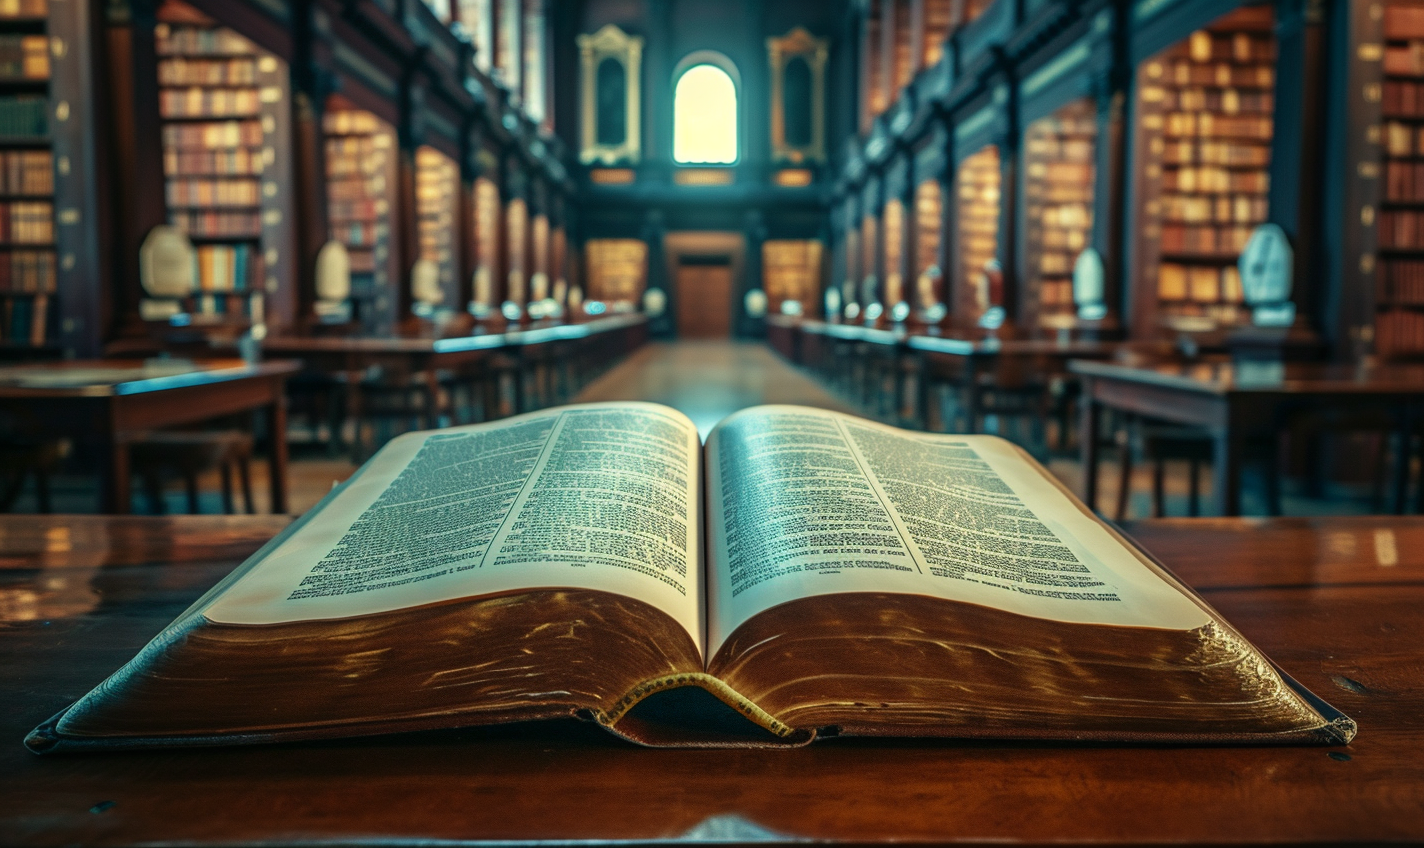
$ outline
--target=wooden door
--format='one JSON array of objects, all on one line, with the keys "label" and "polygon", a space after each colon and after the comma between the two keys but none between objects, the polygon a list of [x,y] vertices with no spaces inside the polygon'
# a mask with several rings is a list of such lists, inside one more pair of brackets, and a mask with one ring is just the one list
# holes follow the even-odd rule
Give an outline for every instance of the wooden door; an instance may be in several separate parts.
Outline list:
[{"label": "wooden door", "polygon": [[730,262],[712,263],[678,264],[676,288],[678,336],[682,338],[726,338],[730,336],[732,312],[733,273]]}]

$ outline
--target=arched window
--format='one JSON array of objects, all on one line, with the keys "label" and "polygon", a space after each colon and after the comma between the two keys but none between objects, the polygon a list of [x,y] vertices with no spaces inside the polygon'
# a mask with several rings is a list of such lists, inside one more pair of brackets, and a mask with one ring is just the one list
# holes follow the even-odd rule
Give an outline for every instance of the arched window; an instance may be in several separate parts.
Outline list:
[{"label": "arched window", "polygon": [[675,162],[683,164],[734,164],[738,158],[738,110],[736,85],[726,70],[714,64],[703,62],[690,65],[677,79],[674,94],[674,114],[673,153]]}]

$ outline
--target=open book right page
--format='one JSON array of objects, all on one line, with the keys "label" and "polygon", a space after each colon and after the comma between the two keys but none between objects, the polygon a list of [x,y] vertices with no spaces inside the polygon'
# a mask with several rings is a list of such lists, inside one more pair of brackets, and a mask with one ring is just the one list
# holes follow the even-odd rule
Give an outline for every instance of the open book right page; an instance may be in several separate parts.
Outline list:
[{"label": "open book right page", "polygon": [[731,415],[710,434],[707,447],[709,574],[708,644],[709,670],[788,724],[931,724],[1012,733],[1016,725],[1052,736],[1080,732],[1121,738],[1170,738],[1175,736],[1298,733],[1326,723],[1243,638],[1091,514],[1020,450],[998,437],[915,434],[849,416],[802,407],[763,406]]}]

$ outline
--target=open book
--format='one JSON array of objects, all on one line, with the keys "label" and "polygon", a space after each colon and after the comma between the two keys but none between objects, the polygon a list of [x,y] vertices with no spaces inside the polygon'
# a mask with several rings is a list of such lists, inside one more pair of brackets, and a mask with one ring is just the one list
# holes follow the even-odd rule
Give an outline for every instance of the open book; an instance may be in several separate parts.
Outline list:
[{"label": "open book", "polygon": [[651,745],[795,744],[834,734],[1164,741],[1347,742],[1355,724],[1287,678],[1203,601],[1089,511],[1022,451],[997,437],[922,435],[808,407],[768,406],[746,409],[720,422],[702,446],[692,421],[673,409],[642,402],[560,407],[490,424],[408,434],[391,442],[347,482],[200,600],[102,685],[30,735],[31,749],[230,743],[380,733],[577,715]]}]

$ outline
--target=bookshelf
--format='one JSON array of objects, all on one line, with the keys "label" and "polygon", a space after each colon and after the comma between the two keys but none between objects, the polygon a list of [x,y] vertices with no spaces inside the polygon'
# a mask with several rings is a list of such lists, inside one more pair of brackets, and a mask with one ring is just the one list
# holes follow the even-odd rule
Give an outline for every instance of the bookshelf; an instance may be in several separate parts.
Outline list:
[{"label": "bookshelf", "polygon": [[457,251],[454,240],[458,195],[460,184],[458,168],[454,160],[433,147],[421,146],[415,152],[415,177],[418,259],[433,261],[439,270],[438,277],[441,291],[445,293],[447,304],[453,302],[450,295],[457,290]]},{"label": "bookshelf", "polygon": [[768,314],[781,314],[783,302],[798,301],[804,314],[815,315],[820,309],[819,298],[822,257],[822,244],[816,240],[800,240],[778,239],[763,242],[763,255],[764,291],[768,298]]},{"label": "bookshelf", "polygon": [[884,246],[883,253],[883,274],[880,279],[883,304],[887,309],[904,300],[905,296],[903,273],[903,264],[905,221],[905,211],[902,202],[895,198],[886,202],[882,213]]},{"label": "bookshelf", "polygon": [[508,277],[505,298],[521,306],[526,305],[529,272],[528,241],[529,216],[527,202],[522,198],[517,197],[510,199],[505,208],[506,266]]},{"label": "bookshelf", "polygon": [[481,176],[476,179],[473,187],[474,233],[476,251],[472,300],[477,305],[493,309],[498,306],[497,291],[500,283],[499,274],[501,204],[498,187],[494,181],[487,177]]},{"label": "bookshelf", "polygon": [[1024,147],[1025,252],[1024,289],[1029,313],[1036,315],[1038,324],[1061,326],[1072,321],[1075,311],[1072,287],[1073,267],[1079,253],[1088,246],[1092,231],[1095,175],[1096,108],[1087,98],[1072,102],[1033,122],[1025,132]]},{"label": "bookshelf", "polygon": [[931,67],[940,61],[944,51],[945,42],[952,28],[954,5],[953,0],[927,0],[923,5],[924,45],[923,43],[924,67]]},{"label": "bookshelf", "polygon": [[13,0],[0,4],[0,348],[11,350],[39,349],[50,345],[54,334],[57,290],[54,156],[49,123],[51,86],[49,11],[47,0]]},{"label": "bookshelf", "polygon": [[[939,182],[935,179],[928,179],[919,183],[915,190],[914,267],[912,285],[918,287],[920,277],[933,266],[938,267],[940,260],[941,240],[941,230],[943,223],[943,199]],[[912,304],[920,308],[929,307],[922,293],[917,289],[912,292]],[[942,292],[938,290],[930,293],[937,299],[942,298]]]},{"label": "bookshelf", "polygon": [[323,117],[327,185],[329,238],[345,245],[350,259],[353,317],[370,333],[392,322],[393,213],[397,180],[394,128],[367,111],[352,109],[328,109]]},{"label": "bookshelf", "polygon": [[194,317],[204,322],[241,324],[265,322],[264,291],[275,291],[286,191],[277,160],[288,101],[285,64],[234,31],[213,24],[180,4],[165,4],[155,31],[166,201],[170,223],[186,233],[195,246],[198,289],[189,308]]},{"label": "bookshelf", "polygon": [[1180,330],[1204,330],[1241,325],[1249,320],[1236,261],[1255,227],[1267,219],[1275,76],[1274,16],[1270,6],[1242,7],[1143,63],[1138,72],[1138,215],[1137,284],[1156,293],[1156,324]]},{"label": "bookshelf", "polygon": [[645,242],[635,239],[592,239],[585,244],[587,283],[587,300],[615,304],[640,302],[646,283],[648,268],[648,247]]},{"label": "bookshelf", "polygon": [[1393,0],[1384,4],[1384,33],[1381,146],[1384,190],[1379,198],[1376,226],[1375,350],[1386,357],[1424,355],[1424,3]]},{"label": "bookshelf", "polygon": [[[859,276],[856,280],[857,288],[857,302],[864,293],[858,290],[863,285],[864,280],[876,274],[875,262],[878,224],[874,215],[868,214],[862,218],[858,254],[860,258]],[[862,306],[868,305],[862,302]]]},{"label": "bookshelf", "polygon": [[958,166],[956,181],[956,245],[958,253],[958,270],[956,311],[963,321],[972,323],[978,319],[985,305],[978,299],[978,281],[987,263],[998,257],[998,234],[1001,206],[1001,166],[999,148],[991,143],[966,158]]}]

